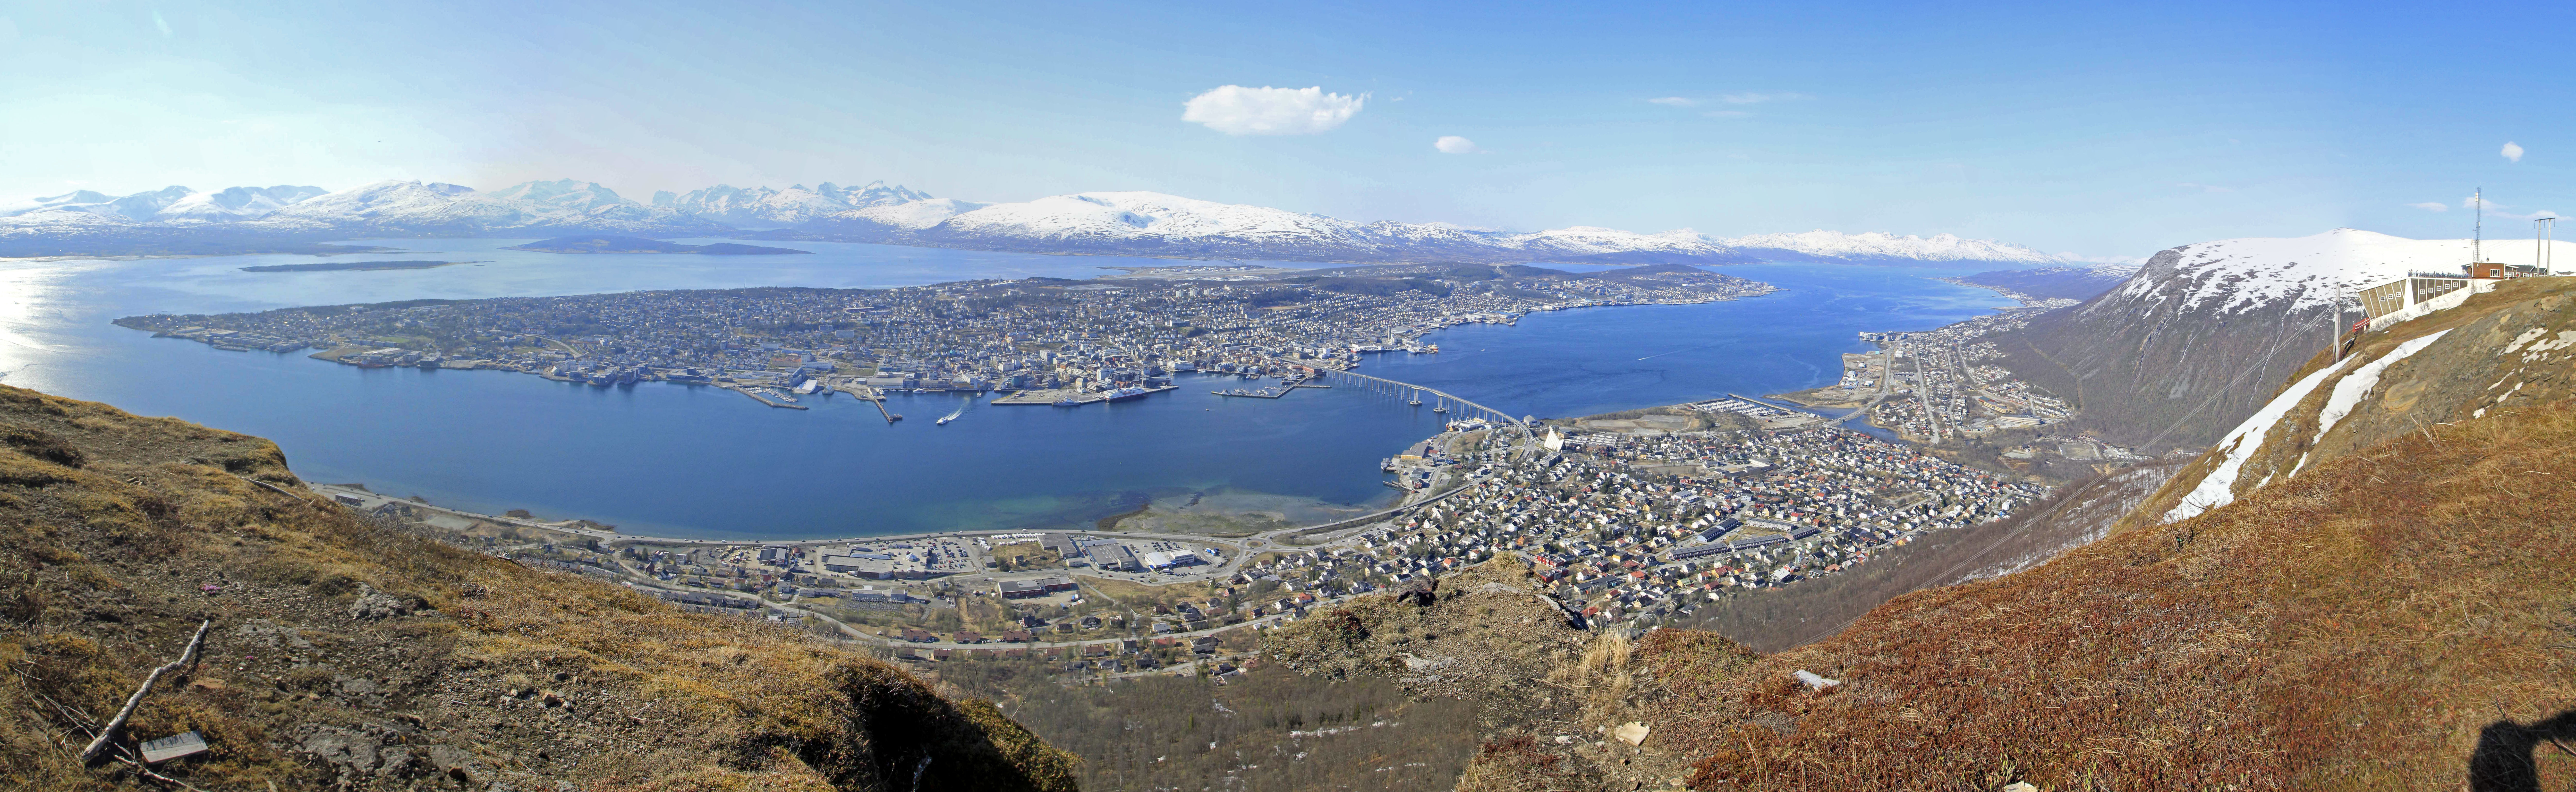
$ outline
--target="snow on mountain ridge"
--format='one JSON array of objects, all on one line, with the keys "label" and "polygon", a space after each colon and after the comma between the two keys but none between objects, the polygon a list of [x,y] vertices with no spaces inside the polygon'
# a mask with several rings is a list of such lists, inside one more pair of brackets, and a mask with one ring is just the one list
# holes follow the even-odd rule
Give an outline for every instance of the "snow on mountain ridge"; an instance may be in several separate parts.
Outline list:
[{"label": "snow on mountain ridge", "polygon": [[1221,203],[1151,192],[1131,191],[1082,193],[985,206],[923,229],[929,237],[992,244],[1053,243],[1098,248],[1124,244],[1168,250],[1175,246],[1211,252],[1349,260],[1376,257],[1415,259],[1460,258],[1473,260],[1653,254],[1692,257],[1709,264],[1740,260],[1734,253],[1686,231],[1647,235],[1614,229],[1582,226],[1518,234],[1465,228],[1444,224],[1416,224],[1387,221],[1364,223],[1258,206]]},{"label": "snow on mountain ridge", "polygon": [[[2347,294],[2419,271],[2454,273],[2471,260],[2472,239],[2418,240],[2346,228],[2305,237],[2228,239],[2180,246],[2155,255],[2140,274],[2114,293],[2125,303],[2155,303],[2174,298],[2186,312],[2210,305],[2224,315],[2259,309],[2296,311],[2327,306],[2338,288]],[[2484,253],[2487,260],[2510,264],[2531,264],[2538,253],[2533,240],[2488,240]]]},{"label": "snow on mountain ridge", "polygon": [[61,218],[27,217],[45,214],[61,215],[82,214],[140,222],[214,222],[258,218],[286,205],[325,193],[320,188],[281,185],[273,187],[234,187],[215,193],[200,193],[184,186],[174,186],[122,196],[111,196],[88,190],[35,199],[31,202],[0,209],[0,217],[21,217],[32,223],[61,222]]},{"label": "snow on mountain ridge", "polygon": [[[764,186],[741,188],[721,184],[676,196],[666,205],[684,215],[703,217],[735,225],[793,226],[824,220],[866,209],[898,206],[934,200],[929,194],[877,180],[858,187],[843,187],[827,181],[811,188],[798,184],[782,190]],[[920,211],[884,215],[899,218],[914,218]]]},{"label": "snow on mountain ridge", "polygon": [[[2034,260],[2028,248],[1940,235],[1932,238],[1826,232],[1723,240],[1685,229],[1646,234],[1588,225],[1520,233],[1442,223],[1356,222],[1315,214],[1138,191],[1087,192],[1009,203],[983,203],[946,198],[883,182],[740,188],[721,184],[680,194],[657,192],[648,207],[593,181],[529,181],[486,193],[456,184],[391,179],[335,192],[309,187],[238,187],[207,195],[180,186],[119,197],[84,190],[0,209],[0,229],[13,235],[106,240],[119,228],[194,228],[217,224],[250,234],[479,234],[509,231],[594,231],[660,235],[721,234],[768,228],[822,239],[1010,250],[1336,261],[1532,261],[1724,264],[1759,260],[1731,248],[1745,240],[1777,245],[1815,261],[1876,258]],[[2028,256],[2002,257],[1994,250],[2017,251]]]},{"label": "snow on mountain ridge", "polygon": [[278,185],[270,187],[233,187],[217,192],[191,194],[161,209],[155,218],[171,222],[226,222],[264,217],[292,204],[323,195],[329,191],[313,186]]},{"label": "snow on mountain ridge", "polygon": [[1989,240],[1968,239],[1945,233],[1928,237],[1872,232],[1853,234],[1836,231],[1818,230],[1808,232],[1763,234],[1731,238],[1707,238],[1710,242],[1732,248],[1750,250],[1779,250],[1814,256],[1843,259],[1907,259],[1931,261],[1986,261],[2049,264],[2065,262],[2064,258],[2019,245]]}]

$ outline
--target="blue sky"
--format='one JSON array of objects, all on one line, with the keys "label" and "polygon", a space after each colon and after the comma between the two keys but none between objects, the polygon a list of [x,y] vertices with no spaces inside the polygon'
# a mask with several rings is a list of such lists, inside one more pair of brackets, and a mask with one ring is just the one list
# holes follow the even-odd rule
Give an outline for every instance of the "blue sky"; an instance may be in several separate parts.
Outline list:
[{"label": "blue sky", "polygon": [[[2575,21],[2566,7],[2237,3],[2138,5],[1621,4],[1579,9],[1468,4],[811,4],[504,3],[295,5],[0,1],[0,202],[85,188],[120,194],[168,185],[311,184],[337,189],[386,178],[438,179],[490,190],[530,178],[591,178],[634,198],[704,186],[888,180],[942,195],[993,202],[1091,190],[1148,190],[1367,220],[1443,221],[1523,230],[1578,225],[1733,234],[1827,229],[1984,237],[2097,256],[2140,256],[2174,244],[2236,236],[2296,236],[2346,225],[2414,237],[2466,236],[2465,196],[2482,185],[2498,215],[2568,208],[2576,110],[2557,81],[2569,58],[2548,36]],[[1185,101],[1223,86],[1318,88],[1358,107],[1314,134],[1235,134],[1183,118]],[[2528,235],[2529,222],[2490,215],[2491,235]]]}]

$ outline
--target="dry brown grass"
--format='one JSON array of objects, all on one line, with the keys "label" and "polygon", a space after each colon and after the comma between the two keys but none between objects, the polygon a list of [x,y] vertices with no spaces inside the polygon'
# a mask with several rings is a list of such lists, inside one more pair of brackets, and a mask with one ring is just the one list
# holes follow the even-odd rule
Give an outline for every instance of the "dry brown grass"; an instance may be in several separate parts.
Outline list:
[{"label": "dry brown grass", "polygon": [[[150,667],[169,659],[200,617],[216,621],[203,665],[148,700],[129,732],[142,739],[197,729],[215,748],[160,770],[214,789],[407,788],[499,780],[527,789],[561,779],[592,790],[869,789],[929,788],[1072,789],[1073,758],[1044,744],[984,702],[946,700],[898,668],[778,626],[685,614],[626,589],[473,554],[382,527],[305,492],[267,441],[0,386],[0,658],[0,787],[39,789],[109,788],[137,783],[117,770],[82,768],[71,755]],[[455,747],[474,765],[452,777],[416,764],[383,774],[349,775],[299,749],[299,741],[328,728],[367,733],[377,746]],[[362,621],[347,606],[372,591],[438,610],[435,614]],[[539,693],[567,703],[540,706]]]},{"label": "dry brown grass", "polygon": [[[1900,597],[1830,640],[1735,667],[1700,634],[1666,631],[1650,637],[1640,656],[1674,691],[1657,738],[1700,759],[1694,786],[1705,789],[1990,789],[2017,779],[2048,789],[2458,789],[2483,730],[2503,721],[2530,722],[2576,707],[2576,571],[2565,551],[2576,544],[2576,485],[2554,472],[2576,468],[2576,414],[2555,406],[2406,436],[2375,450],[2315,467],[2226,508],[2174,525],[2126,530],[2028,573]],[[2576,761],[2542,746],[2536,764],[2545,789],[2576,784]],[[1843,679],[1844,687],[1816,694],[1788,679],[1799,668]]]}]

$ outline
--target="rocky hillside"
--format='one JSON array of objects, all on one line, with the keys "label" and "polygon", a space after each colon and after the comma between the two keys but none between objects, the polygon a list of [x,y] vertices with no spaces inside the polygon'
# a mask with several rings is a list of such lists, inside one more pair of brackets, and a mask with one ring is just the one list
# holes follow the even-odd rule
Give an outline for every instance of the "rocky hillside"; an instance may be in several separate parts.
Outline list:
[{"label": "rocky hillside", "polygon": [[[264,440],[0,386],[0,657],[12,672],[0,698],[0,787],[57,790],[128,788],[280,789],[889,790],[938,789],[1071,790],[1073,758],[1040,742],[986,702],[944,698],[903,671],[780,626],[684,613],[627,590],[458,550],[390,530],[302,489],[275,445]],[[101,758],[84,766],[79,755],[158,666],[178,660],[203,623],[205,639],[197,661],[162,675]],[[209,750],[142,768],[132,762],[137,742],[191,732],[202,735]]]},{"label": "rocky hillside", "polygon": [[[2073,307],[2042,314],[2022,329],[1993,336],[2015,374],[2075,402],[2082,414],[2062,431],[2099,431],[2105,440],[2151,455],[2204,447],[2259,408],[2311,356],[2331,343],[2330,308],[2339,288],[2345,294],[2419,270],[2455,272],[2471,258],[2471,240],[2412,240],[2348,228],[2302,238],[2223,240],[2182,246],[2158,253],[2125,285]],[[2485,257],[2508,264],[2531,263],[2536,253],[2531,240],[2488,242]],[[2359,316],[2347,309],[2346,322]]]},{"label": "rocky hillside", "polygon": [[2357,338],[2340,361],[2319,353],[2271,400],[2222,438],[2217,447],[2176,476],[2132,521],[2145,523],[2175,522],[2221,507],[2265,485],[2291,479],[2310,466],[2349,456],[2409,434],[2564,402],[2576,394],[2576,314],[2576,278],[2535,278],[2506,282],[2458,307],[2395,324]]},{"label": "rocky hillside", "polygon": [[[1674,756],[1692,789],[1996,789],[2017,781],[2043,789],[2562,789],[2576,783],[2576,757],[2550,744],[2576,741],[2576,569],[2564,560],[2576,532],[2565,506],[2576,497],[2576,393],[2576,281],[2514,281],[2455,308],[2369,334],[2339,363],[2317,355],[2277,396],[2098,541],[2027,570],[1896,598],[1827,640],[1756,657],[1707,632],[1652,632],[1632,654],[1639,697],[1627,716],[1652,730],[1628,760]],[[1466,776],[1510,779],[1553,766],[1544,743],[1493,743]]]}]

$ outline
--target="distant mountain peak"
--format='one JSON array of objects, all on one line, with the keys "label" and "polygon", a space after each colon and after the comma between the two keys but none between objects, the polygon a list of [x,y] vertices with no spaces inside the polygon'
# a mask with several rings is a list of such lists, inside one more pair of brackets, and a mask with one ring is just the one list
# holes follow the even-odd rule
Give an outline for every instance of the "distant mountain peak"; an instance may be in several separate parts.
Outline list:
[{"label": "distant mountain peak", "polygon": [[1927,261],[2063,262],[2024,247],[1941,234],[1929,238],[1825,231],[1719,239],[1685,228],[1647,234],[1587,224],[1524,232],[1443,223],[1355,222],[1320,214],[1135,190],[1070,193],[1005,204],[948,199],[886,181],[794,183],[785,188],[720,184],[683,193],[656,191],[649,204],[637,203],[596,182],[561,178],[527,181],[487,192],[456,184],[391,178],[332,193],[311,187],[236,187],[208,195],[178,186],[120,197],[82,190],[0,209],[0,232],[16,240],[156,234],[140,228],[220,225],[241,233],[313,235],[362,234],[606,233],[649,236],[738,234],[1038,252],[1362,262],[1458,261],[1705,265],[1775,260],[1836,262]]},{"label": "distant mountain peak", "polygon": [[1717,243],[1758,255],[1786,255],[1791,259],[1820,258],[1860,261],[1905,261],[1950,262],[1957,261],[2047,264],[2064,262],[2063,258],[2016,244],[1987,240],[1967,239],[1946,232],[1927,237],[1876,232],[1849,233],[1819,229],[1807,232],[1766,234],[1711,239]]}]

